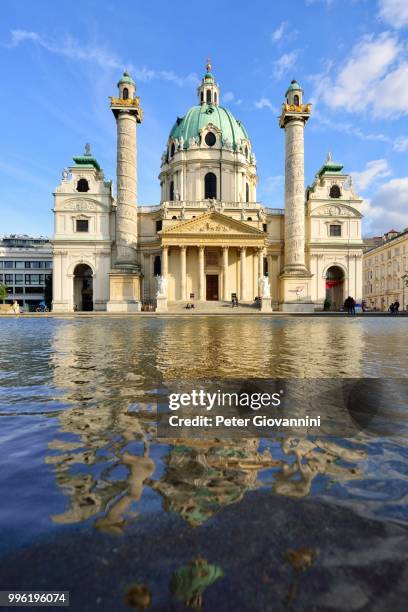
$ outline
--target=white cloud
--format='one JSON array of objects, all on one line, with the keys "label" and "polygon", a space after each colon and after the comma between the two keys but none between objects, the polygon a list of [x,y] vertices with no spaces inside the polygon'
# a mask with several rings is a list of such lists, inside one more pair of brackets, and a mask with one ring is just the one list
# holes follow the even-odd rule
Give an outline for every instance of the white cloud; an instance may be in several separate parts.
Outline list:
[{"label": "white cloud", "polygon": [[272,103],[269,99],[265,97],[261,97],[259,100],[254,102],[254,104],[255,108],[260,110],[266,108],[275,113],[276,113],[280,112],[278,110]]},{"label": "white cloud", "polygon": [[294,65],[298,56],[298,51],[295,50],[291,52],[283,54],[280,58],[273,63],[273,69],[274,75],[278,80],[282,78],[284,74],[286,74]]},{"label": "white cloud", "polygon": [[180,86],[188,84],[198,84],[198,79],[196,74],[190,74],[183,77],[178,75],[172,71],[151,69],[146,67],[137,67],[130,63],[128,63],[109,50],[103,47],[95,45],[82,45],[75,39],[68,35],[64,39],[57,41],[50,40],[45,38],[36,32],[16,29],[11,31],[11,41],[4,46],[12,49],[27,41],[38,45],[49,52],[69,58],[78,61],[93,63],[104,69],[108,68],[118,70],[127,69],[131,71],[133,77],[138,81],[146,82],[155,79],[172,82]]},{"label": "white cloud", "polygon": [[393,147],[394,150],[398,152],[407,152],[408,150],[408,137],[400,137],[395,140]]},{"label": "white cloud", "polygon": [[337,76],[334,80],[327,72],[313,77],[316,87],[315,97],[322,100],[331,108],[343,108],[350,112],[359,112],[370,110],[374,116],[397,116],[408,112],[408,88],[404,85],[408,78],[408,63],[403,57],[403,46],[396,37],[388,32],[384,32],[376,37],[372,35],[364,36],[353,48],[349,56],[339,70]]},{"label": "white cloud", "polygon": [[225,103],[233,101],[235,98],[235,96],[233,92],[229,91],[222,96],[223,102],[225,102]]},{"label": "white cloud", "polygon": [[354,182],[356,186],[357,190],[363,190],[370,186],[374,182],[381,178],[384,178],[391,175],[391,171],[388,164],[387,160],[383,159],[379,159],[368,162],[364,170],[359,172],[351,172]]},{"label": "white cloud", "polygon": [[379,0],[379,17],[394,28],[402,28],[408,25],[408,4],[407,0]]},{"label": "white cloud", "polygon": [[388,143],[392,140],[388,136],[382,133],[366,132],[364,131],[358,126],[353,123],[331,119],[324,114],[315,109],[313,114],[315,122],[311,124],[312,129],[319,130],[327,128],[330,130],[335,131],[354,136],[364,141],[374,141]]},{"label": "white cloud", "polygon": [[380,235],[391,229],[402,230],[406,228],[408,224],[407,220],[408,200],[408,177],[396,178],[382,185],[372,198],[364,201],[363,208],[363,213],[366,217],[365,222],[366,227],[371,234]]},{"label": "white cloud", "polygon": [[272,42],[279,42],[282,38],[284,34],[287,24],[286,22],[281,22],[281,23],[277,29],[271,34],[271,38]]}]

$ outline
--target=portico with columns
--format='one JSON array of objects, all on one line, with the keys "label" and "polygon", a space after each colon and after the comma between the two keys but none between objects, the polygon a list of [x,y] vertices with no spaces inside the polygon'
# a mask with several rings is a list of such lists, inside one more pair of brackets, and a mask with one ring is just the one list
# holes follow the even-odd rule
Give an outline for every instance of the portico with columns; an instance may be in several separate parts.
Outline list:
[{"label": "portico with columns", "polygon": [[168,299],[174,301],[190,299],[191,294],[197,301],[230,301],[234,292],[240,301],[249,302],[259,295],[259,278],[263,275],[264,259],[266,242],[264,232],[221,214],[215,212],[202,215],[200,218],[179,223],[168,229],[159,232],[161,240],[161,274],[167,279]]}]

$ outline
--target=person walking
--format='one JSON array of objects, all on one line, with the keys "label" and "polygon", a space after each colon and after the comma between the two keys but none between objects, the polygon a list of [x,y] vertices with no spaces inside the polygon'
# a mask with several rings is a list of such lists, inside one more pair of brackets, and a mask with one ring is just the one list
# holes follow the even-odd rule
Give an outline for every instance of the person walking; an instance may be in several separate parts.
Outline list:
[{"label": "person walking", "polygon": [[399,301],[397,300],[394,304],[394,310],[396,314],[398,314],[400,305]]}]

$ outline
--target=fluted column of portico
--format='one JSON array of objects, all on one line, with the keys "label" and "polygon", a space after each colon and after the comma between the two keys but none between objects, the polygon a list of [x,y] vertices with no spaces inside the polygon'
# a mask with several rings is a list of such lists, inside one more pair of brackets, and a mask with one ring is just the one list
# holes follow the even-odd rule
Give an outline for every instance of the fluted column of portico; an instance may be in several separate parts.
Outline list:
[{"label": "fluted column of portico", "polygon": [[258,280],[262,278],[263,276],[263,263],[264,253],[264,249],[259,249],[258,252]]},{"label": "fluted column of portico", "polygon": [[180,275],[181,273],[180,287],[181,299],[184,300],[186,299],[186,246],[181,246],[180,249]]},{"label": "fluted column of portico", "polygon": [[199,246],[198,251],[199,273],[199,300],[205,300],[205,269],[204,265],[205,257],[205,246]]},{"label": "fluted column of portico", "polygon": [[167,277],[168,273],[168,246],[164,245],[162,248],[162,253],[161,270],[161,274],[163,277]]},{"label": "fluted column of portico", "polygon": [[245,300],[246,293],[245,289],[246,279],[246,272],[245,268],[246,264],[246,247],[241,247],[240,252],[240,300]]},{"label": "fluted column of portico", "polygon": [[223,290],[222,296],[223,294],[223,300],[228,300],[228,246],[224,246],[223,248],[222,265],[222,276]]}]

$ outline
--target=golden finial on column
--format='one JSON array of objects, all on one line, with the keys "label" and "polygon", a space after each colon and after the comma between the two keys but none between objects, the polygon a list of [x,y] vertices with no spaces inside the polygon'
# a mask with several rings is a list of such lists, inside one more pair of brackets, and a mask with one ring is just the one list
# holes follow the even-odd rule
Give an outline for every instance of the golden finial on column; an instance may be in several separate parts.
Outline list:
[{"label": "golden finial on column", "polygon": [[211,58],[209,56],[207,59],[207,64],[206,66],[207,72],[210,72],[212,68],[211,62]]}]

